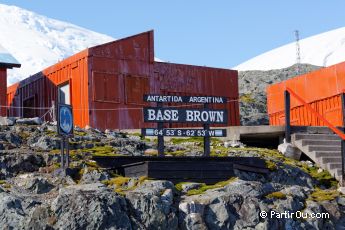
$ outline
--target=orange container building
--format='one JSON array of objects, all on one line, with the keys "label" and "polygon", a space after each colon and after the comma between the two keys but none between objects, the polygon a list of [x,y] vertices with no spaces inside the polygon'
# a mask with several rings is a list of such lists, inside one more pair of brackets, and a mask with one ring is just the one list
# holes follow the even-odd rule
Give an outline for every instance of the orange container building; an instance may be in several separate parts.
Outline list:
[{"label": "orange container building", "polygon": [[[143,122],[142,107],[150,105],[143,102],[143,95],[149,93],[167,95],[196,95],[224,96],[229,99],[226,105],[217,105],[217,108],[228,108],[228,125],[239,125],[238,84],[238,73],[234,70],[205,67],[158,62],[154,62],[154,44],[153,31],[143,33],[86,49],[22,81],[7,88],[8,116],[32,117],[44,115],[53,103],[65,103],[73,105],[74,124],[83,127],[87,125],[103,130],[108,129],[133,129],[151,126]],[[44,119],[49,119],[47,114]]]},{"label": "orange container building", "polygon": [[[297,94],[299,96],[334,126],[343,126],[343,117],[341,95],[345,89],[345,62],[321,69],[302,75],[298,76],[276,84],[271,85],[267,87],[267,107],[270,125],[285,125],[284,100],[284,92],[287,87]],[[325,126],[324,122],[319,119],[307,109],[303,105],[292,96],[291,97],[291,107],[290,111],[291,115],[291,125],[302,126]]]}]

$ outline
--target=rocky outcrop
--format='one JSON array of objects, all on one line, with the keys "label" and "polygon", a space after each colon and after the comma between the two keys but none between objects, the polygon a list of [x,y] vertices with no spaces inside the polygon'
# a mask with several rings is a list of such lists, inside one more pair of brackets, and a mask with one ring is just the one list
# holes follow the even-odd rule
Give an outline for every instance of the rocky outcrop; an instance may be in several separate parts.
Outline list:
[{"label": "rocky outcrop", "polygon": [[131,225],[130,220],[127,214],[127,205],[124,198],[116,194],[102,184],[96,183],[97,184],[80,185],[70,186],[65,188],[61,188],[57,197],[52,201],[51,208],[52,214],[56,219],[56,223],[54,223],[54,228],[63,229],[130,229]]},{"label": "rocky outcrop", "polygon": [[274,70],[264,71],[239,71],[239,82],[240,104],[240,109],[241,125],[264,125],[268,124],[267,107],[266,87],[271,84],[277,83],[293,77],[299,75],[307,73],[320,68],[320,67],[307,64],[299,64],[299,72],[297,72],[297,66],[295,65],[287,68]]},{"label": "rocky outcrop", "polygon": [[177,229],[178,225],[177,212],[176,208],[173,206],[174,196],[174,184],[168,181],[146,181],[140,186],[134,190],[127,193],[126,197],[129,202],[131,209],[131,214],[137,222],[134,223],[140,223],[137,227],[141,228],[140,224],[147,229]]},{"label": "rocky outcrop", "polygon": [[[255,156],[265,159],[269,171],[268,175],[235,169],[235,178],[213,185],[207,185],[200,183],[186,182],[176,185],[169,181],[148,179],[144,177],[136,178],[121,177],[108,169],[101,168],[90,158],[94,155],[109,155],[122,154],[127,156],[148,154],[155,149],[155,142],[147,140],[142,140],[136,135],[130,136],[112,131],[105,133],[92,129],[77,129],[71,143],[71,167],[64,178],[59,166],[60,158],[58,146],[47,144],[58,139],[50,124],[13,126],[0,126],[2,133],[1,139],[4,146],[13,146],[13,150],[0,150],[0,225],[2,229],[342,229],[345,225],[345,197],[338,192],[333,179],[324,172],[317,169],[312,162],[302,162],[286,158],[276,151],[265,149],[224,147],[224,143],[215,142],[212,149],[218,156]],[[201,143],[191,140],[184,143],[171,141],[167,146],[168,154],[196,154],[202,147]],[[284,212],[301,214],[328,213],[330,218],[278,218],[277,215]],[[36,143],[46,143],[43,148]],[[262,216],[263,212],[270,216]]]},{"label": "rocky outcrop", "polygon": [[30,153],[10,153],[12,152],[5,154],[4,153],[0,155],[0,179],[5,179],[9,177],[11,177],[20,173],[32,172],[37,171],[40,167],[44,166],[44,161],[42,156],[38,154]]}]

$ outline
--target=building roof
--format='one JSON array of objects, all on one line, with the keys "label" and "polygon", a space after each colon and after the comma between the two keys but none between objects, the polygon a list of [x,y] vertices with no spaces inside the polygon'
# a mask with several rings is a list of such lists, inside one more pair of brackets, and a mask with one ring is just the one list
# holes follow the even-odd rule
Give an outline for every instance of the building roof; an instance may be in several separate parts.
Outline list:
[{"label": "building roof", "polygon": [[21,65],[4,47],[0,45],[0,67],[11,68],[16,67],[20,67]]}]

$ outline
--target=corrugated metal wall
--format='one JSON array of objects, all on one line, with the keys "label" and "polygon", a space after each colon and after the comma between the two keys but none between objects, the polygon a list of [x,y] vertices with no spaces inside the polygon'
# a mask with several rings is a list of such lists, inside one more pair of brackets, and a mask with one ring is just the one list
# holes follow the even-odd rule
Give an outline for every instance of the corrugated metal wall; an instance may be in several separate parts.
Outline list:
[{"label": "corrugated metal wall", "polygon": [[[62,84],[70,83],[71,87],[71,103],[73,106],[74,121],[76,125],[83,127],[88,124],[89,119],[88,114],[88,105],[87,101],[88,95],[88,90],[87,86],[88,82],[87,77],[87,49],[54,65],[18,83],[7,88],[7,97],[8,103],[11,107],[8,112],[8,116],[18,116],[22,117],[43,116],[52,105],[52,101],[57,102],[57,87]],[[29,107],[34,107],[37,109],[27,108]],[[44,118],[48,119],[48,115]],[[22,110],[21,107],[25,107]]]},{"label": "corrugated metal wall", "polygon": [[[8,102],[12,107],[9,112],[9,116],[42,116],[51,105],[52,100],[57,101],[57,86],[70,82],[71,101],[75,124],[82,127],[86,125],[101,129],[131,129],[154,126],[154,124],[143,123],[142,107],[149,104],[143,102],[143,95],[148,93],[155,94],[161,94],[226,96],[230,101],[224,106],[229,110],[229,125],[239,125],[238,88],[237,71],[205,67],[154,62],[154,48],[153,31],[144,33],[91,48],[70,57],[19,83],[8,88]],[[16,109],[25,105],[46,108],[37,110]],[[223,104],[216,108],[224,108]]]},{"label": "corrugated metal wall", "polygon": [[[345,62],[338,64],[287,80],[267,87],[267,107],[271,126],[272,125],[285,125],[284,102],[284,92],[287,86],[288,87],[301,97],[329,121],[336,126],[342,126],[343,116],[341,108],[341,99],[340,95],[345,89]],[[318,119],[291,95],[291,122],[293,125],[310,126],[322,126],[325,124]]]},{"label": "corrugated metal wall", "polygon": [[[227,104],[211,105],[210,108],[227,109],[228,111],[228,125],[240,125],[238,95],[238,72],[233,70],[197,66],[166,63],[156,62],[154,70],[155,75],[152,84],[154,84],[155,92],[162,95],[201,96],[207,95],[208,96],[222,96],[227,97],[228,101]],[[181,106],[189,108],[203,108],[203,105],[183,104],[169,104],[175,106]],[[177,126],[190,126],[190,124],[180,124]],[[195,126],[201,126],[199,124]]]},{"label": "corrugated metal wall", "polygon": [[153,72],[154,53],[153,40],[153,31],[151,31],[96,47],[90,48],[89,77],[89,91],[91,92],[89,96],[90,110],[90,126],[102,129],[124,129],[139,128],[144,125],[142,117],[143,98],[143,94],[151,92],[153,88],[151,88],[149,82]]},{"label": "corrugated metal wall", "polygon": [[[170,94],[179,95],[198,95],[225,96],[230,100],[225,107],[229,110],[229,125],[239,125],[238,88],[237,75],[237,71],[205,67],[157,62],[154,62],[153,32],[151,31],[114,42],[96,47],[90,49],[90,66],[91,74],[89,78],[91,83],[89,87],[90,93],[90,105],[91,111],[90,120],[91,126],[102,129],[109,128],[117,128],[122,129],[148,127],[152,127],[154,124],[148,124],[143,122],[142,111],[142,107],[149,104],[143,102],[143,95],[148,93],[166,95]],[[218,108],[224,108],[224,105],[219,105]],[[187,126],[182,124],[178,124],[178,126]]]}]

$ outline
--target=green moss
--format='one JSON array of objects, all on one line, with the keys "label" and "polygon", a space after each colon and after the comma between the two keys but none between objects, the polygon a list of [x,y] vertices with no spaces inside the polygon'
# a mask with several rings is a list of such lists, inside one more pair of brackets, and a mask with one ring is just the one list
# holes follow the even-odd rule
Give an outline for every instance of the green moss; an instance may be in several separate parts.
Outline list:
[{"label": "green moss", "polygon": [[98,164],[97,163],[97,162],[92,161],[88,161],[84,163],[89,167],[95,168],[99,168]]},{"label": "green moss", "polygon": [[337,186],[337,181],[330,175],[328,171],[324,170],[322,172],[318,172],[319,168],[315,167],[310,167],[306,164],[294,159],[288,158],[283,155],[276,150],[267,149],[263,148],[251,148],[245,147],[247,148],[240,148],[242,149],[234,148],[228,148],[231,150],[238,150],[253,151],[257,153],[260,157],[266,159],[266,165],[269,170],[272,171],[276,170],[278,168],[277,164],[277,160],[287,165],[289,165],[293,167],[297,167],[307,173],[312,177],[319,182],[320,185],[324,185],[328,188]]},{"label": "green moss", "polygon": [[285,164],[293,166],[299,166],[300,164],[300,162],[296,160],[289,158],[288,158],[283,155],[277,150],[262,148],[249,147],[241,148],[236,148],[230,147],[229,150],[236,151],[254,151],[259,157],[270,160],[275,161],[279,161]]},{"label": "green moss", "polygon": [[277,166],[276,163],[270,160],[266,160],[265,162],[266,166],[270,171],[274,171],[277,170]]},{"label": "green moss", "polygon": [[7,183],[5,183],[1,186],[6,189],[9,189],[13,186]]},{"label": "green moss", "polygon": [[191,183],[189,182],[181,182],[177,184],[176,183],[175,187],[178,191],[182,191],[182,186],[185,184]]},{"label": "green moss", "polygon": [[189,190],[187,193],[187,195],[191,196],[192,195],[198,195],[203,193],[208,190],[212,189],[221,188],[237,180],[236,176],[226,181],[222,181],[217,183],[213,185],[210,185],[202,184],[200,188],[196,189]]},{"label": "green moss", "polygon": [[211,144],[212,146],[219,145],[223,143],[223,141],[222,141],[218,138],[212,137],[211,140]]},{"label": "green moss", "polygon": [[185,156],[186,151],[182,150],[178,150],[180,151],[168,152],[166,152],[165,155],[171,155],[176,157],[179,156]]},{"label": "green moss", "polygon": [[142,137],[141,133],[131,133],[127,135],[134,136]]},{"label": "green moss", "polygon": [[116,177],[109,180],[105,180],[101,182],[108,186],[116,186],[114,191],[119,194],[121,195],[125,195],[127,193],[125,192],[131,191],[137,188],[140,184],[149,179],[148,177],[144,176],[139,177],[139,178],[134,181],[133,186],[129,187],[128,188],[128,183],[131,179],[134,180],[134,178],[125,177],[117,175]]},{"label": "green moss", "polygon": [[[223,146],[214,146],[211,150],[210,156],[217,157],[227,157],[228,155],[228,153],[229,149]],[[217,152],[219,153],[216,153]]]},{"label": "green moss", "polygon": [[333,200],[339,196],[340,196],[340,193],[336,190],[322,190],[318,188],[316,188],[314,192],[311,194],[310,195],[308,199],[311,200],[318,202],[327,201]]},{"label": "green moss", "polygon": [[301,166],[302,170],[309,174],[321,184],[319,185],[323,185],[328,188],[335,187],[337,187],[338,182],[336,181],[338,180],[334,179],[328,171],[324,170],[322,172],[318,172],[319,168],[317,167],[310,167],[306,164],[301,164]]},{"label": "green moss", "polygon": [[111,146],[106,145],[104,146],[96,146],[92,148],[88,149],[84,149],[83,152],[89,152],[94,156],[112,156],[117,155],[116,153],[116,149],[115,149]]},{"label": "green moss", "polygon": [[30,137],[30,134],[27,132],[24,131],[17,134],[23,139],[28,139],[26,138]]},{"label": "green moss", "polygon": [[126,155],[114,153],[93,153],[92,156],[96,156],[94,157],[101,156],[126,156]]},{"label": "green moss", "polygon": [[101,182],[108,186],[116,185],[117,188],[122,186],[126,184],[130,181],[130,178],[129,177],[125,177],[119,176],[120,177],[116,177],[109,180],[105,180]]},{"label": "green moss", "polygon": [[85,136],[88,134],[86,132],[76,131],[74,131],[74,135],[77,136]]},{"label": "green moss", "polygon": [[201,137],[190,137],[188,138],[171,138],[171,142],[174,144],[179,144],[187,142],[201,142],[199,143],[203,142],[203,138]]},{"label": "green moss", "polygon": [[0,185],[3,184],[7,183],[6,182],[5,180],[0,180]]},{"label": "green moss", "polygon": [[279,192],[274,192],[267,195],[266,194],[266,198],[273,199],[271,198],[276,199],[286,199],[286,195],[284,193],[277,191]]},{"label": "green moss", "polygon": [[228,153],[224,152],[218,153],[217,154],[215,150],[211,150],[210,156],[213,157],[228,157]]},{"label": "green moss", "polygon": [[250,104],[255,103],[255,98],[252,97],[254,96],[250,93],[246,93],[248,94],[244,94],[240,96],[240,101],[244,103],[248,103]]},{"label": "green moss", "polygon": [[53,165],[54,169],[55,167],[56,169],[61,167],[61,164],[59,163],[54,163]]},{"label": "green moss", "polygon": [[57,134],[57,132],[51,130],[47,130],[45,131],[46,135],[51,136],[56,136]]},{"label": "green moss", "polygon": [[138,184],[140,184],[149,179],[147,176],[142,176],[138,178],[137,183]]},{"label": "green moss", "polygon": [[60,154],[61,152],[61,150],[59,149],[56,149],[52,150],[48,153],[53,154]]}]

